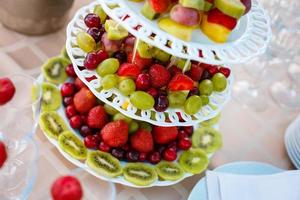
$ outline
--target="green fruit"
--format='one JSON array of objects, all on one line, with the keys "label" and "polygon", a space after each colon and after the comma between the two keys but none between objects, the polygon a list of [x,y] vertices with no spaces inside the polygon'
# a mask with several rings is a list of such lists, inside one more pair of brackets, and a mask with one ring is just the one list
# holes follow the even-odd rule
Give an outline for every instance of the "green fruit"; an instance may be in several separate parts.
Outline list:
[{"label": "green fruit", "polygon": [[152,58],[152,56],[151,51],[152,47],[146,43],[140,40],[139,41],[137,46],[137,50],[138,52],[140,57],[145,58]]},{"label": "green fruit", "polygon": [[139,128],[139,124],[135,121],[133,120],[129,125],[129,133],[133,133],[137,131]]},{"label": "green fruit", "polygon": [[59,135],[58,140],[58,144],[63,151],[64,151],[74,158],[80,160],[85,160],[87,156],[87,150],[84,144],[81,139],[80,139],[71,132],[70,131],[66,131]]},{"label": "green fruit", "polygon": [[104,23],[107,17],[106,13],[105,12],[100,5],[96,5],[94,8],[93,13],[98,15],[100,19],[102,24]]},{"label": "green fruit", "polygon": [[239,0],[216,0],[214,1],[215,7],[216,7],[223,13],[234,18],[238,19],[245,13],[246,9],[246,8],[243,3]]},{"label": "green fruit", "polygon": [[221,117],[221,113],[218,114],[218,115],[213,118],[210,119],[202,122],[201,123],[202,126],[212,126],[218,123]]},{"label": "green fruit", "polygon": [[207,1],[205,1],[204,10],[206,12],[210,11],[213,7],[213,4]]},{"label": "green fruit", "polygon": [[118,59],[114,58],[109,58],[105,60],[99,64],[96,70],[98,74],[102,77],[104,77],[106,75],[110,74],[114,74],[119,68],[119,64],[120,66]]},{"label": "green fruit", "polygon": [[119,84],[119,89],[122,94],[128,96],[133,93],[136,89],[135,82],[131,79],[126,79],[122,80]]},{"label": "green fruit", "polygon": [[105,152],[97,151],[90,151],[88,154],[86,163],[87,165],[98,173],[109,177],[116,177],[122,174],[122,168],[118,159],[117,159],[110,154]]},{"label": "green fruit", "polygon": [[214,87],[213,82],[211,80],[207,79],[206,79],[202,81],[201,81],[199,85],[199,91],[201,95],[205,95],[210,96],[212,94]]},{"label": "green fruit", "polygon": [[55,85],[48,83],[43,83],[42,86],[42,98],[41,107],[42,111],[54,111],[58,109],[61,105],[62,99],[61,94],[57,87]]},{"label": "green fruit", "polygon": [[192,95],[194,96],[189,97],[186,101],[184,105],[184,109],[185,113],[190,114],[188,115],[193,115],[195,114],[201,109],[202,105],[202,101],[200,97],[196,95]]},{"label": "green fruit", "polygon": [[66,47],[64,46],[61,51],[60,55],[64,58],[70,60],[70,59],[66,50]]},{"label": "green fruit", "polygon": [[157,174],[155,170],[151,166],[141,163],[128,163],[123,169],[123,174],[125,179],[130,182],[136,185],[142,186],[146,186],[149,185],[157,180]]},{"label": "green fruit", "polygon": [[104,76],[101,81],[101,86],[102,84],[103,89],[107,90],[115,87],[118,83],[118,76],[114,74],[109,74],[105,76]]},{"label": "green fruit", "polygon": [[184,7],[193,8],[197,10],[201,10],[201,12],[204,8],[205,0],[179,0],[179,3]]},{"label": "green fruit", "polygon": [[144,4],[143,8],[142,8],[141,12],[144,16],[150,20],[153,20],[159,17],[159,13],[156,13],[155,11],[149,3],[147,0]]},{"label": "green fruit", "polygon": [[59,116],[57,112],[53,111],[48,111],[50,112],[43,112],[40,117],[39,124],[41,128],[47,135],[48,136],[54,139],[57,139],[59,135],[65,131],[69,130],[68,129],[63,119]]},{"label": "green fruit", "polygon": [[113,20],[110,19],[105,21],[105,29],[107,33],[107,36],[109,40],[121,40],[127,37],[128,35],[128,31],[125,29],[123,27]]},{"label": "green fruit", "polygon": [[185,102],[189,92],[187,91],[175,91],[173,92],[169,92],[168,94],[169,106],[175,108],[181,107],[184,106]]},{"label": "green fruit", "polygon": [[182,70],[185,68],[185,71],[189,71],[191,68],[191,61],[186,61],[188,60],[184,59],[177,58],[173,56],[171,59],[171,60],[175,60],[174,65],[178,67],[176,68],[178,68]]},{"label": "green fruit", "polygon": [[132,93],[130,97],[130,101],[133,105],[139,109],[143,110],[147,110],[153,108],[155,102],[153,97],[149,94],[145,92],[141,91],[137,91],[133,93]]},{"label": "green fruit", "polygon": [[140,121],[139,124],[140,129],[148,130],[150,133],[152,131],[152,127],[150,123],[149,125],[149,123]]},{"label": "green fruit", "polygon": [[216,73],[212,78],[213,88],[215,91],[220,92],[224,91],[226,89],[227,85],[227,80],[225,76],[221,73]]},{"label": "green fruit", "polygon": [[114,115],[118,113],[118,111],[114,108],[108,105],[109,104],[104,104],[104,108],[107,114],[108,113],[110,115]]},{"label": "green fruit", "polygon": [[70,61],[64,58],[60,57],[52,57],[54,58],[50,58],[47,62],[42,65],[42,72],[47,81],[51,83],[58,84],[65,82],[65,81],[67,78],[68,77],[65,71],[65,69],[68,64],[70,64]]},{"label": "green fruit", "polygon": [[192,138],[192,143],[193,147],[199,148],[203,150],[207,153],[212,153],[220,149],[222,145],[222,138],[220,132],[210,127],[202,127],[194,131]]},{"label": "green fruit", "polygon": [[162,161],[155,166],[156,170],[157,173],[160,178],[164,180],[175,181],[183,177],[184,173],[183,169],[177,164],[175,163],[164,161]]},{"label": "green fruit", "polygon": [[151,51],[152,57],[162,62],[163,63],[167,63],[170,59],[171,55],[170,57],[170,54],[167,53],[162,50],[161,50],[157,48],[153,47]]},{"label": "green fruit", "polygon": [[96,48],[96,43],[92,36],[85,32],[81,32],[77,34],[77,43],[80,48],[85,52],[91,52],[95,50]]},{"label": "green fruit", "polygon": [[207,167],[209,162],[208,158],[206,154],[203,150],[197,148],[193,148],[186,151],[185,151],[180,155],[179,159],[179,163],[180,165],[186,172],[194,174],[199,174],[204,171]]},{"label": "green fruit", "polygon": [[205,95],[200,95],[200,97],[202,101],[202,106],[208,105],[209,103],[209,97]]},{"label": "green fruit", "polygon": [[132,121],[132,119],[126,116],[121,113],[118,113],[113,116],[113,121],[122,120],[126,122],[128,124],[130,124]]}]

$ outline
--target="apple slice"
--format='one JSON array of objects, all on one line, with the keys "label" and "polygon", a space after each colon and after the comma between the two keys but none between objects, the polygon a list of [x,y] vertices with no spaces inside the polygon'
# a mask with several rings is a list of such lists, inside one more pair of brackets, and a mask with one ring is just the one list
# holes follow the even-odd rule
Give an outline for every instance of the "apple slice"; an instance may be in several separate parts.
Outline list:
[{"label": "apple slice", "polygon": [[234,18],[224,14],[219,10],[216,8],[215,8],[210,11],[209,12],[207,16],[207,21],[211,23],[215,23],[223,26],[231,30],[235,28],[237,23],[237,19]]},{"label": "apple slice", "polygon": [[239,0],[215,0],[215,7],[216,7],[222,12],[227,15],[232,17],[238,19],[245,13],[246,8],[244,4]]}]

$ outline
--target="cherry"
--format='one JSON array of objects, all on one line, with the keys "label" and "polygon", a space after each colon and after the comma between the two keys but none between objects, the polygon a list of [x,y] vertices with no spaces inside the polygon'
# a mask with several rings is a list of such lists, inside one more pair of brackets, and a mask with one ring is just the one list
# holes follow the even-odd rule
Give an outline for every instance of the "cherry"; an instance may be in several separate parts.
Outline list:
[{"label": "cherry", "polygon": [[123,63],[127,61],[127,54],[123,51],[117,51],[113,53],[112,57],[113,57],[119,60],[120,63]]},{"label": "cherry", "polygon": [[206,69],[209,73],[212,77],[213,76],[219,71],[218,68],[218,67],[211,65],[206,68]]},{"label": "cherry", "polygon": [[145,161],[147,157],[147,154],[145,153],[140,153],[138,161],[139,160],[141,162]]},{"label": "cherry", "polygon": [[116,149],[112,149],[111,154],[115,157],[119,159],[119,160],[124,159],[125,155],[125,151],[123,149],[119,148],[114,148]]},{"label": "cherry", "polygon": [[107,52],[103,50],[100,50],[96,52],[98,61],[100,63],[106,59],[110,57],[109,56]]},{"label": "cherry", "polygon": [[84,65],[87,69],[92,70],[96,69],[99,63],[100,63],[99,60],[97,53],[93,52],[89,53],[88,53],[84,61]]},{"label": "cherry", "polygon": [[65,97],[63,100],[63,102],[64,106],[68,106],[73,104],[73,97]]},{"label": "cherry", "polygon": [[156,98],[158,96],[158,92],[155,88],[151,88],[146,92],[149,94],[152,96],[154,97],[152,98]]},{"label": "cherry", "polygon": [[65,112],[67,117],[70,119],[74,116],[77,115],[77,111],[74,105],[73,104],[68,106],[67,105]]},{"label": "cherry", "polygon": [[97,43],[101,40],[102,34],[101,30],[95,27],[88,29],[87,33],[93,37],[96,43]]},{"label": "cherry", "polygon": [[87,125],[83,125],[80,129],[80,134],[84,137],[86,137],[90,135],[93,135],[93,130],[89,127]]},{"label": "cherry", "polygon": [[136,86],[137,90],[140,90],[145,91],[149,89],[150,89],[151,85],[151,81],[150,76],[149,74],[139,74],[136,80]]},{"label": "cherry", "polygon": [[207,79],[210,79],[212,77],[207,69],[205,69],[202,74],[200,81]]},{"label": "cherry", "polygon": [[163,112],[164,111],[168,108],[169,104],[169,102],[167,96],[162,96],[162,95],[158,97],[155,102],[154,109],[159,112]]},{"label": "cherry", "polygon": [[66,68],[65,70],[68,76],[74,78],[78,77],[77,76],[75,72],[74,68],[72,64],[69,64]]},{"label": "cherry", "polygon": [[110,147],[106,144],[104,142],[100,142],[98,149],[101,151],[105,152],[109,152],[110,151]]},{"label": "cherry", "polygon": [[163,151],[167,148],[165,146],[161,145],[157,147],[156,149],[162,156]]},{"label": "cherry", "polygon": [[193,126],[184,126],[186,127],[182,127],[182,129],[189,135],[187,136],[191,136],[193,132],[194,129]]},{"label": "cherry", "polygon": [[178,139],[180,140],[182,138],[188,138],[189,136],[186,132],[185,130],[181,129],[180,129],[178,133]]},{"label": "cherry", "polygon": [[154,152],[150,154],[148,158],[149,162],[153,164],[156,164],[160,162],[161,158],[160,153],[158,152]]},{"label": "cherry", "polygon": [[81,127],[82,123],[81,117],[78,115],[74,116],[70,119],[70,124],[72,128],[77,129]]},{"label": "cherry", "polygon": [[169,148],[167,149],[163,152],[163,156],[164,160],[171,161],[172,161],[176,160],[177,156],[177,154],[176,150],[173,149],[173,148]]},{"label": "cherry", "polygon": [[79,116],[81,117],[82,123],[83,125],[87,125],[87,116],[83,115]]},{"label": "cherry", "polygon": [[178,147],[183,150],[188,150],[192,145],[191,140],[190,142],[189,138],[180,138],[178,142]]},{"label": "cherry", "polygon": [[72,83],[66,82],[68,83],[64,83],[61,88],[61,93],[63,97],[67,97],[72,96],[75,94],[76,90],[76,88],[74,84]]},{"label": "cherry", "polygon": [[168,149],[172,149],[176,151],[177,151],[177,142],[175,141],[173,142],[172,142],[168,145]]},{"label": "cherry", "polygon": [[89,135],[84,138],[84,143],[86,147],[92,149],[96,149],[98,146],[100,142],[100,140],[98,136],[96,135]]},{"label": "cherry", "polygon": [[139,157],[139,153],[135,151],[130,151],[126,153],[126,157],[129,162],[134,162],[138,161]]},{"label": "cherry", "polygon": [[230,69],[225,67],[221,67],[219,70],[219,72],[220,72],[227,78],[230,76],[231,72],[231,70]]},{"label": "cherry", "polygon": [[77,89],[78,90],[83,89],[81,88],[86,87],[84,83],[77,77],[75,80],[75,85]]},{"label": "cherry", "polygon": [[98,15],[91,13],[87,15],[86,16],[84,20],[85,23],[87,27],[91,28],[95,27],[99,28],[101,24],[101,21]]}]

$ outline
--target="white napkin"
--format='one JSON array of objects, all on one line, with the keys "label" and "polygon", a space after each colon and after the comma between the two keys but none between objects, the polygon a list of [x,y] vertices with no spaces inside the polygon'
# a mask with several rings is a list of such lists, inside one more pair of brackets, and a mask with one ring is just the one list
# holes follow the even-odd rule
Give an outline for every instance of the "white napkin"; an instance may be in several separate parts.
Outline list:
[{"label": "white napkin", "polygon": [[207,178],[206,176],[208,193],[209,200],[275,200],[300,200],[300,170],[296,170],[294,171],[288,171],[280,173],[269,175],[238,175],[209,171],[207,173]]}]

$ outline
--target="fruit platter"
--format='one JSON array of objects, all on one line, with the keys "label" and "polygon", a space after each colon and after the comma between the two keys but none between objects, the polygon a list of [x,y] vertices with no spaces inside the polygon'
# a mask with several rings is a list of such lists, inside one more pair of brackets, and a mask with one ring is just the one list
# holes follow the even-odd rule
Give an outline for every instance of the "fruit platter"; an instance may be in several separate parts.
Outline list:
[{"label": "fruit platter", "polygon": [[[222,138],[216,125],[220,117],[219,114],[216,118],[203,122],[197,126],[179,126],[165,127],[152,125],[146,122],[135,120],[127,117],[110,106],[98,100],[83,82],[78,77],[64,50],[61,56],[52,58],[42,66],[43,73],[39,78],[39,82],[42,86],[42,92],[40,126],[48,139],[55,146],[66,159],[95,176],[101,179],[134,187],[141,187],[164,186],[175,184],[185,178],[202,172],[207,168],[210,156],[222,146]],[[57,70],[61,68],[65,69],[56,77],[49,77],[47,73],[51,69]]]},{"label": "fruit platter", "polygon": [[[68,27],[67,51],[77,75],[84,82],[97,98],[116,109],[120,112],[128,117],[138,120],[146,121],[154,125],[167,126],[190,126],[212,118],[218,114],[229,99],[233,78],[229,66],[207,64],[192,60],[175,57],[158,48],[147,43],[132,35],[118,23],[107,16],[101,6],[95,2],[79,10],[73,21],[71,21]],[[55,75],[48,74],[50,77]]]}]

